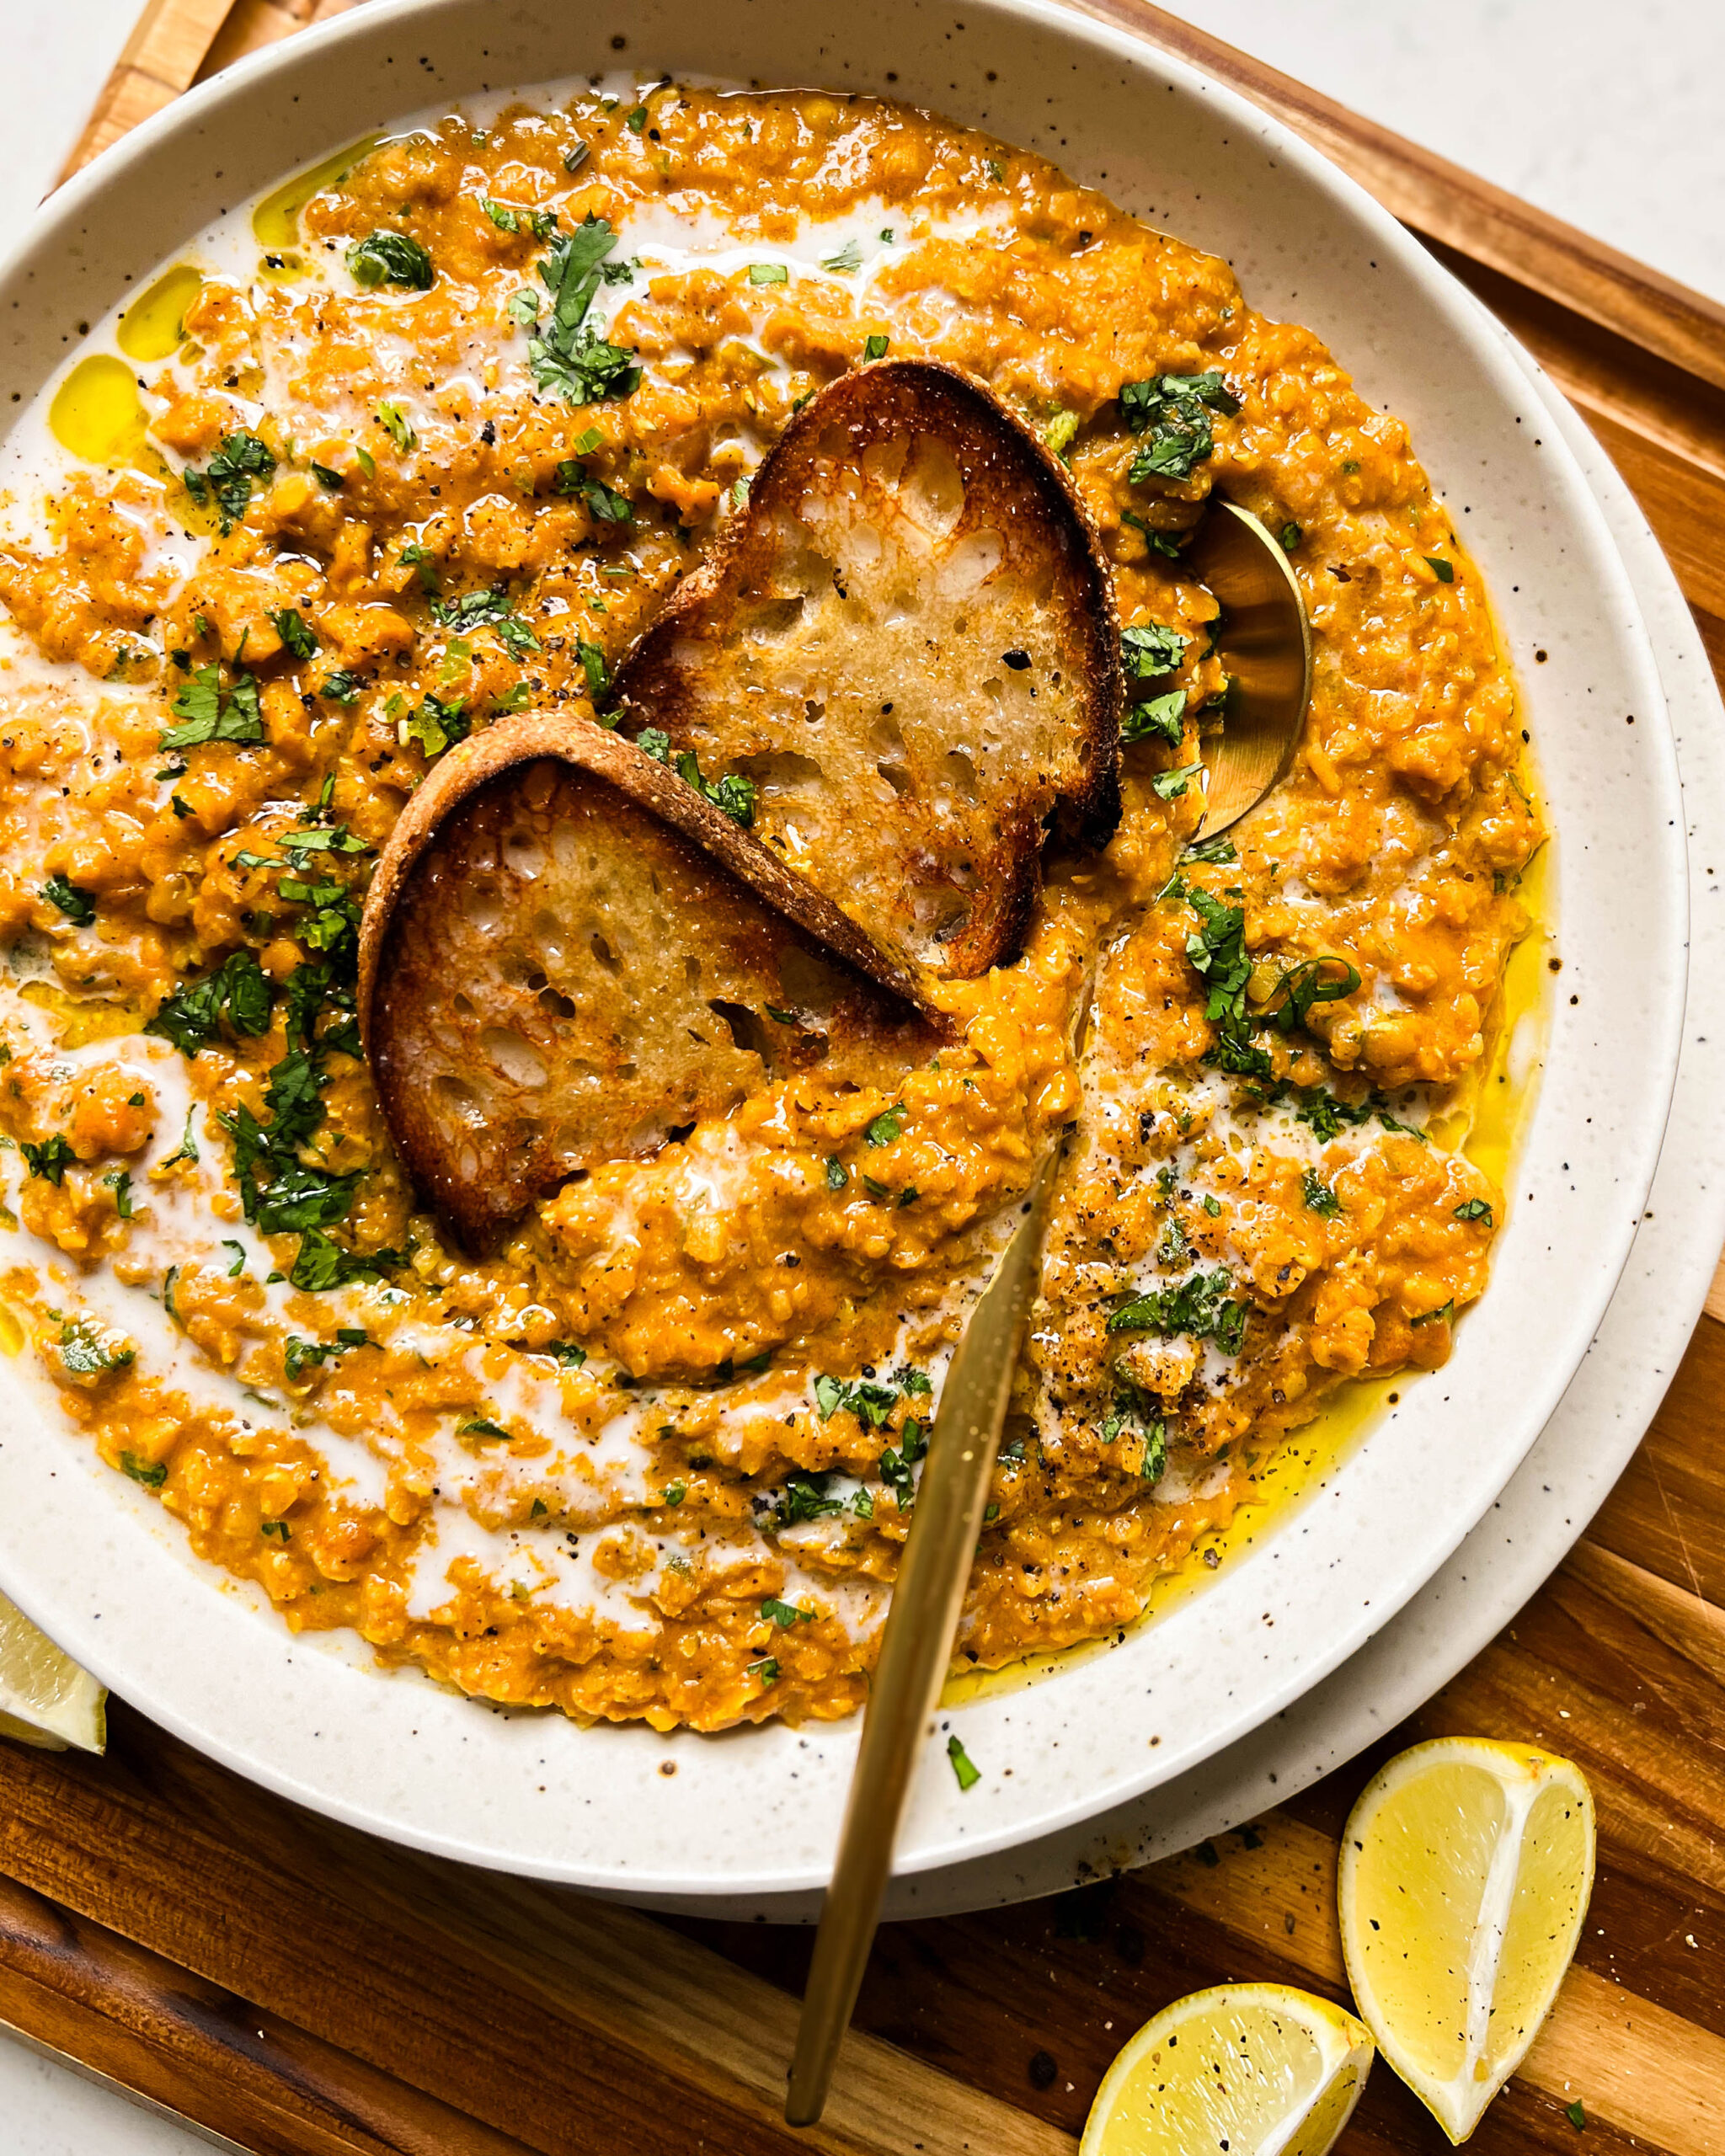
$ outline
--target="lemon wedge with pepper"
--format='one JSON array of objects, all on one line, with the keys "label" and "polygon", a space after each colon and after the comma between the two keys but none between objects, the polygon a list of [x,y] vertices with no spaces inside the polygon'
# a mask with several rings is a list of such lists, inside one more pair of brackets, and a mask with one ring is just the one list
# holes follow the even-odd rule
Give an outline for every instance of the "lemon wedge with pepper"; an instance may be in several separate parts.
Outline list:
[{"label": "lemon wedge with pepper", "polygon": [[0,1734],[46,1749],[77,1748],[99,1753],[105,1748],[105,1692],[95,1679],[51,1641],[8,1601],[0,1596]]},{"label": "lemon wedge with pepper", "polygon": [[1354,2110],[1375,2054],[1371,2035],[1357,2018],[1319,1997],[1278,1984],[1241,1984],[1206,1990],[1176,2001],[1137,2032],[1116,2057],[1097,2092],[1080,2143],[1080,2156],[1201,2156],[1226,2149],[1231,2156],[1327,2156]]},{"label": "lemon wedge with pepper", "polygon": [[1581,1771],[1569,1761],[1530,1746],[1480,1739],[1445,1738],[1420,1745],[1391,1760],[1364,1791],[1344,1829],[1338,1878],[1342,1945],[1356,2004],[1389,2063],[1431,2111],[1454,2144],[1464,2142],[1525,2053],[1554,2001],[1579,1936],[1594,1876],[1595,1828],[1592,1796]]}]

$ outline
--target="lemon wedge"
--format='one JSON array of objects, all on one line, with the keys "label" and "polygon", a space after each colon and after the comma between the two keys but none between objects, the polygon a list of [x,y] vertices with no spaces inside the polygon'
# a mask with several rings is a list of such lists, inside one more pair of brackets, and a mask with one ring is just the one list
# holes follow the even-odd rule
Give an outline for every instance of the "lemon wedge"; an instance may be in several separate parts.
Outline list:
[{"label": "lemon wedge", "polygon": [[1386,2058],[1458,2145],[1471,2135],[1492,2099],[1521,2061],[1553,2003],[1577,1943],[1594,1881],[1596,1833],[1591,1791],[1573,1764],[1531,1747],[1481,1739],[1445,1738],[1418,1746],[1393,1759],[1364,1791],[1344,1829],[1338,1881],[1343,1954],[1356,2004]]},{"label": "lemon wedge", "polygon": [[1353,2111],[1375,2054],[1370,2033],[1354,2015],[1316,1996],[1279,1984],[1244,1984],[1206,1990],[1176,2001],[1137,2032],[1116,2057],[1098,2089],[1081,2141],[1080,2156],[1205,2156],[1226,2149],[1233,2156],[1327,2156]]},{"label": "lemon wedge", "polygon": [[105,1692],[97,1681],[51,1641],[8,1601],[0,1596],[0,1734],[46,1749],[77,1748],[99,1753],[105,1746]]}]

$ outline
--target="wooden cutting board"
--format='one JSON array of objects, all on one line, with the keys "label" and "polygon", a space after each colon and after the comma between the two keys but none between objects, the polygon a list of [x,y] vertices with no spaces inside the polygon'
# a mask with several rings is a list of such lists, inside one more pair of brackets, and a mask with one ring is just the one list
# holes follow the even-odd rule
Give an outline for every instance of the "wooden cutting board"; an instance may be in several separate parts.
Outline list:
[{"label": "wooden cutting board", "polygon": [[[1583,2148],[1725,2156],[1725,1295],[1719,1283],[1655,1426],[1583,1543],[1511,1628],[1380,1749],[1252,1826],[1152,1869],[999,1913],[891,1926],[879,1940],[827,2122],[795,2135],[777,2117],[809,1935],[788,1928],[658,1920],[403,1854],[259,1794],[116,1704],[104,1760],[0,1748],[0,2022],[248,2149],[275,2156],[499,2156],[519,2151],[784,2156],[797,2148],[870,2156],[1069,2156],[1102,2070],[1125,2035],[1173,1997],[1222,1979],[1284,1979],[1343,1998],[1332,1887],[1337,1835],[1349,1802],[1383,1756],[1421,1736],[1461,1731],[1547,1742],[1583,1763],[1599,1796],[1602,1865],[1583,1945],[1554,2016],[1472,2144],[1485,2156]],[[1354,173],[1510,325],[1592,424],[1659,531],[1722,675],[1725,674],[1725,312],[1135,0],[1096,0],[1092,8],[1239,87]],[[231,60],[337,10],[343,0],[153,0],[93,117],[74,163]],[[1382,2066],[1341,2144],[1349,2156],[1442,2150],[1444,2137]]]}]

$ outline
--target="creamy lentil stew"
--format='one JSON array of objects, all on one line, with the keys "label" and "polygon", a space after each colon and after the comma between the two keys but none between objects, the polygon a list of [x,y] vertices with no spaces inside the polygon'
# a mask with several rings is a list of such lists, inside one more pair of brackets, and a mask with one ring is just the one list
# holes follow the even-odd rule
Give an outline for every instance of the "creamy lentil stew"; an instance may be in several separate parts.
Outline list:
[{"label": "creamy lentil stew", "polygon": [[[1231,1517],[1281,1439],[1343,1380],[1445,1361],[1456,1314],[1483,1290],[1501,1194],[1451,1142],[1486,1058],[1541,821],[1518,768],[1525,741],[1484,590],[1395,419],[1373,410],[1310,331],[1255,314],[1225,264],[1148,229],[1040,159],[915,110],[822,93],[723,93],[664,84],[645,93],[547,93],[409,125],[213,228],[115,324],[15,435],[0,570],[0,916],[6,1194],[0,1283],[67,1417],[182,1523],[197,1554],[259,1585],[292,1628],[344,1628],[478,1697],[670,1726],[848,1713],[861,1702],[943,1368],[1038,1158],[1076,1123],[960,1646],[983,1667],[1115,1630]],[[882,349],[950,360],[988,383],[1067,458],[1114,566],[1132,683],[1119,832],[1099,857],[1056,859],[1018,962],[946,990],[956,1043],[884,1090],[843,1091],[809,1073],[761,1090],[652,1157],[596,1170],[539,1205],[494,1261],[473,1262],[414,1202],[384,1134],[352,1016],[354,926],[371,862],[430,761],[468,733],[546,702],[599,716],[618,658],[745,498],[749,473],[800,398]],[[1215,487],[1257,511],[1290,549],[1316,631],[1316,704],[1292,775],[1226,841],[1201,841],[1196,743],[1226,712],[1211,597],[1182,572],[1181,544]],[[1090,970],[1096,989],[1081,1060],[1073,1021]]]}]

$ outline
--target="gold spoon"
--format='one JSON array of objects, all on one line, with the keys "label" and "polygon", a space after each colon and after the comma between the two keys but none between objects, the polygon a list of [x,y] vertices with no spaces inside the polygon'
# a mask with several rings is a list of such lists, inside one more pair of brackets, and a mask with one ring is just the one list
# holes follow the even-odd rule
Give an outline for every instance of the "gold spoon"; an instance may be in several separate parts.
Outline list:
[{"label": "gold spoon", "polygon": [[1217,650],[1231,682],[1224,726],[1200,738],[1199,750],[1206,771],[1205,836],[1218,835],[1245,814],[1284,776],[1300,735],[1313,685],[1311,639],[1300,587],[1283,545],[1255,515],[1232,502],[1216,495],[1182,552],[1182,568],[1213,593],[1221,609]]},{"label": "gold spoon", "polygon": [[1036,1287],[1057,1151],[1043,1164],[995,1277],[972,1314],[945,1380],[873,1680],[830,1885],[826,1896],[804,1999],[785,2111],[788,2124],[809,2126],[820,2118],[841,2040],[850,2020],[877,1924],[903,1807],[951,1656],[964,1592],[969,1581],[1023,1329]]},{"label": "gold spoon", "polygon": [[[1057,1153],[1043,1164],[996,1275],[969,1321],[944,1385],[874,1673],[835,1861],[805,1989],[785,2110],[788,2123],[804,2127],[820,2119],[876,1929],[903,1808],[946,1673],[980,1528],[1023,1326],[1036,1287]],[[1247,813],[1284,776],[1299,740],[1311,691],[1312,648],[1302,595],[1284,547],[1254,515],[1217,496],[1183,552],[1183,566],[1214,595],[1222,609],[1216,648],[1232,683],[1225,726],[1200,742],[1206,780],[1205,835],[1216,835]]]}]

